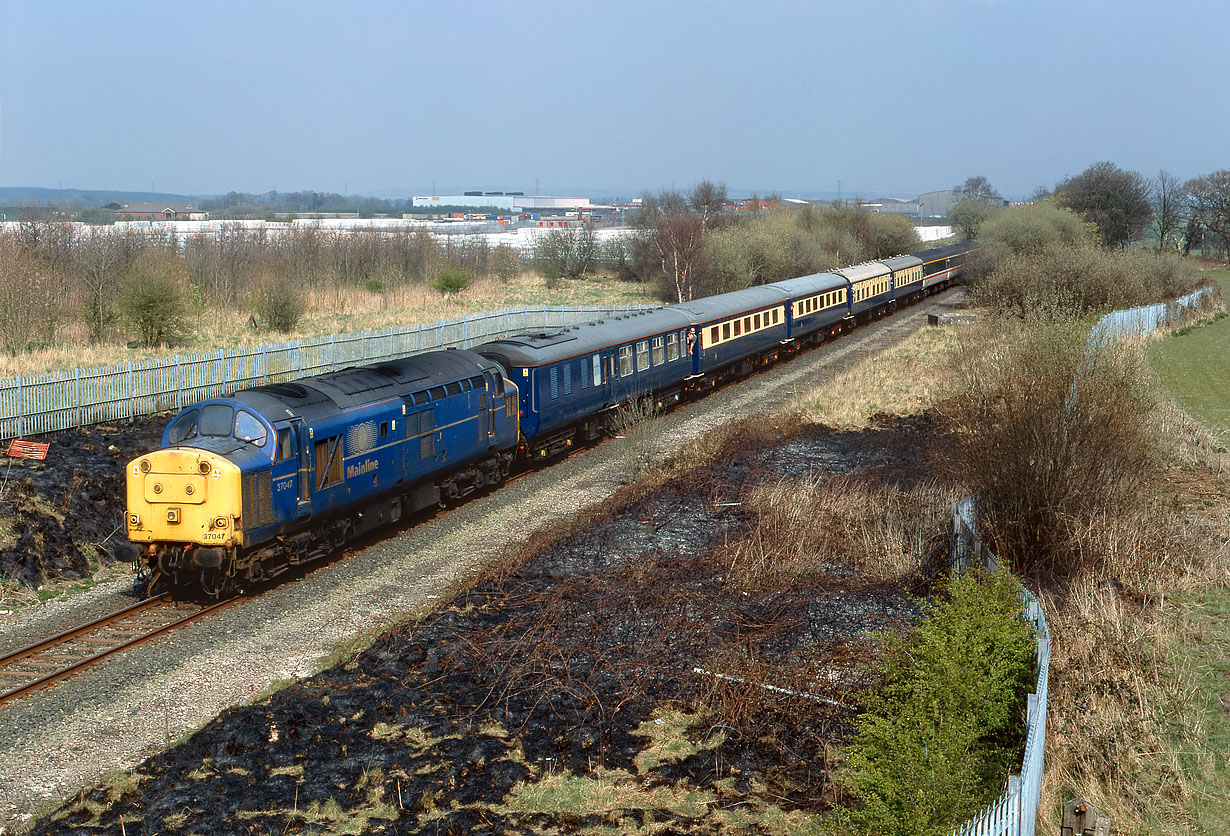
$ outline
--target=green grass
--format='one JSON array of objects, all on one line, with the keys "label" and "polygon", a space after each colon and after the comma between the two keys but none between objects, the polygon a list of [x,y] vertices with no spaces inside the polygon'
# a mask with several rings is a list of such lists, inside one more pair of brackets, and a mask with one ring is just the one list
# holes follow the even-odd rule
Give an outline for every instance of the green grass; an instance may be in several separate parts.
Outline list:
[{"label": "green grass", "polygon": [[1178,600],[1178,612],[1187,641],[1173,653],[1173,663],[1163,684],[1172,699],[1170,733],[1180,745],[1176,745],[1196,826],[1189,832],[1205,834],[1230,834],[1230,720],[1230,589],[1212,588]]},{"label": "green grass", "polygon": [[[1230,317],[1222,316],[1190,329],[1184,329],[1175,335],[1152,345],[1149,350],[1149,359],[1163,384],[1185,411],[1214,434],[1221,446],[1230,446]],[[1223,296],[1230,298],[1230,271],[1220,270],[1206,274],[1221,285]]]}]

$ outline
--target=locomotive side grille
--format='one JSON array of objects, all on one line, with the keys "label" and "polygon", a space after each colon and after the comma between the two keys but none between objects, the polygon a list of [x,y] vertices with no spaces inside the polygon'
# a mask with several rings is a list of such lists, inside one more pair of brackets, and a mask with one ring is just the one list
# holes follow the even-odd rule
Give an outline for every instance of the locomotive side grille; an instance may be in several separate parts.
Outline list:
[{"label": "locomotive side grille", "polygon": [[242,494],[242,523],[245,529],[251,529],[273,523],[271,470],[265,469],[257,472],[247,474],[243,477]]}]

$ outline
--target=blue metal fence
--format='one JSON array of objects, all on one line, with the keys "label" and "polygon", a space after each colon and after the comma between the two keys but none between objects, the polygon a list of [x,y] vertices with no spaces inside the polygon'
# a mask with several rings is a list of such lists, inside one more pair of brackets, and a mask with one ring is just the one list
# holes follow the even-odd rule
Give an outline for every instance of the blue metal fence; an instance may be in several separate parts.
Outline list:
[{"label": "blue metal fence", "polygon": [[648,306],[539,306],[504,310],[379,331],[342,334],[283,343],[179,355],[148,360],[132,361],[107,367],[43,373],[0,381],[0,439],[18,438],[102,422],[173,410],[197,401],[246,387],[288,380],[354,365],[451,347],[464,348],[517,333],[578,324],[639,310]]}]

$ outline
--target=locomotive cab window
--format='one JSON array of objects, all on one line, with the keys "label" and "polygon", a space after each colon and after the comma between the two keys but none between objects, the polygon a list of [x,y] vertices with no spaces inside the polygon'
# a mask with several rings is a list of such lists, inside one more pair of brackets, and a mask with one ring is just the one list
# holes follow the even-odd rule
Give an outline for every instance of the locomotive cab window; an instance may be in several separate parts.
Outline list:
[{"label": "locomotive cab window", "polygon": [[597,354],[592,356],[592,366],[593,382],[595,386],[600,386],[602,383],[602,369],[601,356]]},{"label": "locomotive cab window", "polygon": [[202,436],[227,437],[233,434],[233,427],[234,411],[229,405],[221,404],[210,404],[202,408],[200,418],[199,431]]},{"label": "locomotive cab window", "polygon": [[237,410],[235,419],[233,437],[241,441],[253,444],[259,447],[264,445],[267,437],[265,426],[256,416],[244,410]]},{"label": "locomotive cab window", "polygon": [[196,437],[198,433],[198,427],[199,411],[194,409],[181,415],[171,426],[169,432],[169,443],[173,445],[178,444],[182,441]]}]

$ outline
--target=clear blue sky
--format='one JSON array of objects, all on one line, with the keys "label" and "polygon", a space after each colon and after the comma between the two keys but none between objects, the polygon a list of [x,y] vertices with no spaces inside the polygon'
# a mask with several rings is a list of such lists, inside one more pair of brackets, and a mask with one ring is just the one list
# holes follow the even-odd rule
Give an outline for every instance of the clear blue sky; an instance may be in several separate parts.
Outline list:
[{"label": "clear blue sky", "polygon": [[690,186],[704,177],[727,183],[733,193],[779,191],[786,195],[835,191],[839,180],[845,196],[910,196],[984,174],[1007,197],[1023,197],[1104,159],[1151,176],[1164,167],[1184,179],[1230,166],[1230,109],[1225,105],[1230,8],[1223,0],[891,0],[699,2],[472,0],[420,2],[40,2],[0,0],[0,185],[206,193],[316,190],[400,196],[474,188],[631,196],[648,189]]}]

